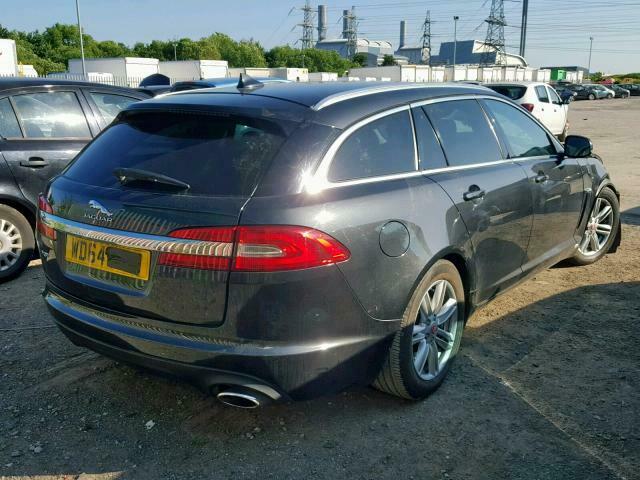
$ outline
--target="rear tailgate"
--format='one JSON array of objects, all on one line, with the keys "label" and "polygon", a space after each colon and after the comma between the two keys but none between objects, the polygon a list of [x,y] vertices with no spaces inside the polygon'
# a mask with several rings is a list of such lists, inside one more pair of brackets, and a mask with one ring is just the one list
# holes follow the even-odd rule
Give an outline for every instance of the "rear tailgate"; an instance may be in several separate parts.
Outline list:
[{"label": "rear tailgate", "polygon": [[[63,175],[52,182],[46,196],[46,221],[56,229],[55,239],[39,237],[43,250],[45,272],[52,285],[82,300],[120,312],[171,322],[213,327],[223,322],[229,269],[224,263],[206,266],[201,262],[190,264],[166,260],[169,253],[186,252],[194,258],[205,251],[223,257],[231,255],[232,243],[197,237],[175,238],[177,230],[204,227],[236,227],[242,210],[287,135],[274,120],[170,112],[132,113],[109,128],[88,147]],[[118,168],[142,169],[178,179],[190,185],[189,189],[181,190],[164,186],[122,182],[112,172]]]}]

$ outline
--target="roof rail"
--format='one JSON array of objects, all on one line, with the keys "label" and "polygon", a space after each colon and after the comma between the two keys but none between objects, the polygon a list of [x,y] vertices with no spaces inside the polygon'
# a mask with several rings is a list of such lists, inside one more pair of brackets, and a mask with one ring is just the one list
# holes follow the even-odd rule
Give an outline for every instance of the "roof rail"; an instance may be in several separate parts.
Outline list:
[{"label": "roof rail", "polygon": [[458,87],[460,88],[469,87],[469,85],[455,85],[438,83],[440,84],[414,84],[398,85],[373,85],[357,89],[340,92],[328,96],[319,101],[311,107],[312,110],[317,111],[334,104],[350,99],[373,94],[394,91],[423,88],[432,88],[445,85],[448,87]]}]

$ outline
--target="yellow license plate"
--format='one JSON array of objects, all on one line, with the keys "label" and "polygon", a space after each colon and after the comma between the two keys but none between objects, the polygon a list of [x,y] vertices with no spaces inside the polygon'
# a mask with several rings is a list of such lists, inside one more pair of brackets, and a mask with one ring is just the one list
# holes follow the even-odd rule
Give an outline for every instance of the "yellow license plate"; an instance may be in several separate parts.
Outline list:
[{"label": "yellow license plate", "polygon": [[65,255],[66,261],[99,270],[137,279],[148,280],[150,265],[150,251],[118,246],[112,244],[79,237],[67,234]]}]

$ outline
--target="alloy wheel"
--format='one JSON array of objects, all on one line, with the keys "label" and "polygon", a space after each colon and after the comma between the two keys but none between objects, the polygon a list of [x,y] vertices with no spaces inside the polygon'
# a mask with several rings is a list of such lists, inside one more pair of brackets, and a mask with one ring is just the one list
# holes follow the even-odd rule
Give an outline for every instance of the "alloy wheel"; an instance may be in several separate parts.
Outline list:
[{"label": "alloy wheel", "polygon": [[614,217],[613,214],[613,209],[609,201],[604,198],[597,198],[589,219],[585,232],[579,247],[580,253],[586,256],[592,256],[598,254],[606,244],[611,235]]},{"label": "alloy wheel", "polygon": [[18,260],[22,251],[22,237],[18,228],[12,223],[5,219],[0,219],[0,271],[5,271],[12,267]]},{"label": "alloy wheel", "polygon": [[414,367],[419,377],[425,380],[430,380],[436,377],[450,359],[458,327],[458,303],[453,286],[446,280],[436,280],[427,290],[421,302],[418,316],[413,327],[412,338]]}]

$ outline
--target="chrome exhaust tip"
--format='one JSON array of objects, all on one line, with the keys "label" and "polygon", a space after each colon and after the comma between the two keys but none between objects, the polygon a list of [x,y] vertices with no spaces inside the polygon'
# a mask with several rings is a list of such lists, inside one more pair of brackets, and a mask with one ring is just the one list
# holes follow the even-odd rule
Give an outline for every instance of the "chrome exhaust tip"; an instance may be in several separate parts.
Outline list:
[{"label": "chrome exhaust tip", "polygon": [[258,407],[262,404],[259,393],[255,395],[249,392],[242,392],[230,390],[226,390],[218,393],[215,397],[223,404],[234,407],[248,409],[253,409]]}]

